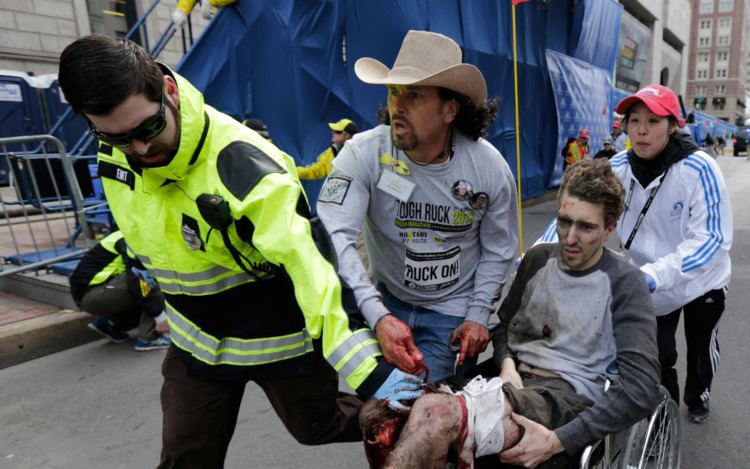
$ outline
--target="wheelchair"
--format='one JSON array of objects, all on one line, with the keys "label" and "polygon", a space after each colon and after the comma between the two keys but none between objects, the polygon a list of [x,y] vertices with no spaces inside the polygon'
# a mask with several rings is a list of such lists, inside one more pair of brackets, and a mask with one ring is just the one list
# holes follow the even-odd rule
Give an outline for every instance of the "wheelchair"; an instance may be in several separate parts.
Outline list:
[{"label": "wheelchair", "polygon": [[679,447],[680,425],[677,405],[663,386],[659,386],[659,391],[662,398],[653,413],[648,417],[638,422],[631,427],[619,433],[610,435],[584,449],[580,461],[579,469],[671,469],[680,467],[680,452]]}]

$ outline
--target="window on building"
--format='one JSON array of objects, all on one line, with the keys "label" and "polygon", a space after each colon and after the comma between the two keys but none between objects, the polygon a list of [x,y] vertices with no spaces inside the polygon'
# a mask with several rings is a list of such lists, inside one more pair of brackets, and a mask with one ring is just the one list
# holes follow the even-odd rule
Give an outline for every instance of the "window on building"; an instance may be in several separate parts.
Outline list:
[{"label": "window on building", "polygon": [[702,14],[712,13],[714,8],[714,0],[701,0],[700,2],[699,13]]},{"label": "window on building", "polygon": [[710,37],[699,37],[698,40],[698,46],[701,47],[705,47],[710,46]]},{"label": "window on building", "polygon": [[703,85],[701,85],[696,87],[696,95],[699,96],[705,96],[706,92],[706,87]]},{"label": "window on building", "polygon": [[703,19],[705,20],[700,20],[699,25],[699,29],[704,30],[710,30],[712,21],[711,19]]},{"label": "window on building", "polygon": [[708,70],[697,70],[697,79],[707,79],[708,77]]},{"label": "window on building", "polygon": [[724,35],[719,35],[717,38],[717,45],[729,45],[730,43],[730,35],[726,34]]},{"label": "window on building", "polygon": [[718,95],[725,95],[726,87],[725,85],[716,85],[715,90],[715,94]]},{"label": "window on building", "polygon": [[725,68],[717,68],[715,71],[715,77],[718,78],[726,78],[727,76],[727,69]]},{"label": "window on building", "polygon": [[709,53],[707,52],[699,52],[697,55],[697,61],[700,63],[707,63],[709,60]]},{"label": "window on building", "polygon": [[[89,14],[89,21],[92,32],[107,35],[124,36],[130,28],[138,19],[136,1],[132,0],[86,0]],[[130,38],[135,42],[140,43],[139,33]]]},{"label": "window on building", "polygon": [[719,0],[719,6],[718,11],[721,12],[729,12],[733,11],[734,7],[734,0]]},{"label": "window on building", "polygon": [[729,52],[727,51],[717,51],[716,56],[716,62],[728,62]]},{"label": "window on building", "polygon": [[718,28],[721,29],[731,29],[731,17],[723,17],[718,19]]}]

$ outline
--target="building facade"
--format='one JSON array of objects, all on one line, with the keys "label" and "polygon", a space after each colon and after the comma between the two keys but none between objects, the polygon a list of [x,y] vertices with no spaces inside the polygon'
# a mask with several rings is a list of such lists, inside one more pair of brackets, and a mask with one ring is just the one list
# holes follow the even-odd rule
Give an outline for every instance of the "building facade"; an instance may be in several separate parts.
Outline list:
[{"label": "building facade", "polygon": [[690,0],[619,0],[624,9],[622,17],[618,50],[618,57],[615,73],[615,86],[626,91],[633,92],[649,83],[658,83],[670,87],[678,93],[684,95],[687,81],[688,55],[690,35],[685,25],[691,22]]},{"label": "building facade", "polygon": [[693,18],[690,29],[690,46],[689,75],[686,104],[707,112],[733,124],[743,125],[746,113],[746,103],[748,96],[748,59],[750,35],[748,31],[748,15],[750,11],[747,0],[692,0]]},{"label": "building facade", "polygon": [[[57,73],[60,52],[71,42],[79,37],[94,33],[124,35],[143,13],[153,4],[152,0],[0,0],[0,69],[28,73],[35,75]],[[146,22],[145,29],[132,39],[145,46],[154,44],[171,20],[171,14],[176,5],[176,0],[161,0]],[[158,59],[174,67],[183,55],[182,34],[178,30]],[[196,10],[191,16],[194,38],[200,33],[207,22]]]}]

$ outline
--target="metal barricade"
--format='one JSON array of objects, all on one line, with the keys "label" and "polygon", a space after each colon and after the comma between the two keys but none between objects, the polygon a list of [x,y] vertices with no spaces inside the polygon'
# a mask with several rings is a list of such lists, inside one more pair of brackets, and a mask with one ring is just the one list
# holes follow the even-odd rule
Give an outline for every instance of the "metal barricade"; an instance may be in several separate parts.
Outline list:
[{"label": "metal barricade", "polygon": [[91,213],[101,209],[107,203],[95,193],[90,172],[88,158],[78,158],[67,154],[61,141],[50,135],[0,138],[0,157],[6,161],[10,170],[10,185],[0,189],[0,207],[3,211],[0,226],[0,277],[28,270],[37,270],[58,262],[80,257],[95,243],[91,220]]}]

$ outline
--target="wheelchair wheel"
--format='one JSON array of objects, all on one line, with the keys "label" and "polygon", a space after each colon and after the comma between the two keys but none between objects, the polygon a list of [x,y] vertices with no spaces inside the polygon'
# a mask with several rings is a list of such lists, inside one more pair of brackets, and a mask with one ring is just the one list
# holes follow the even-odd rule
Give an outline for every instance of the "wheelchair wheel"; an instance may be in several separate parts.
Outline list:
[{"label": "wheelchair wheel", "polygon": [[666,391],[662,389],[664,398],[649,419],[641,421],[631,428],[624,451],[621,469],[670,469],[679,468],[680,464],[679,439],[679,420],[677,404],[670,398]]}]

